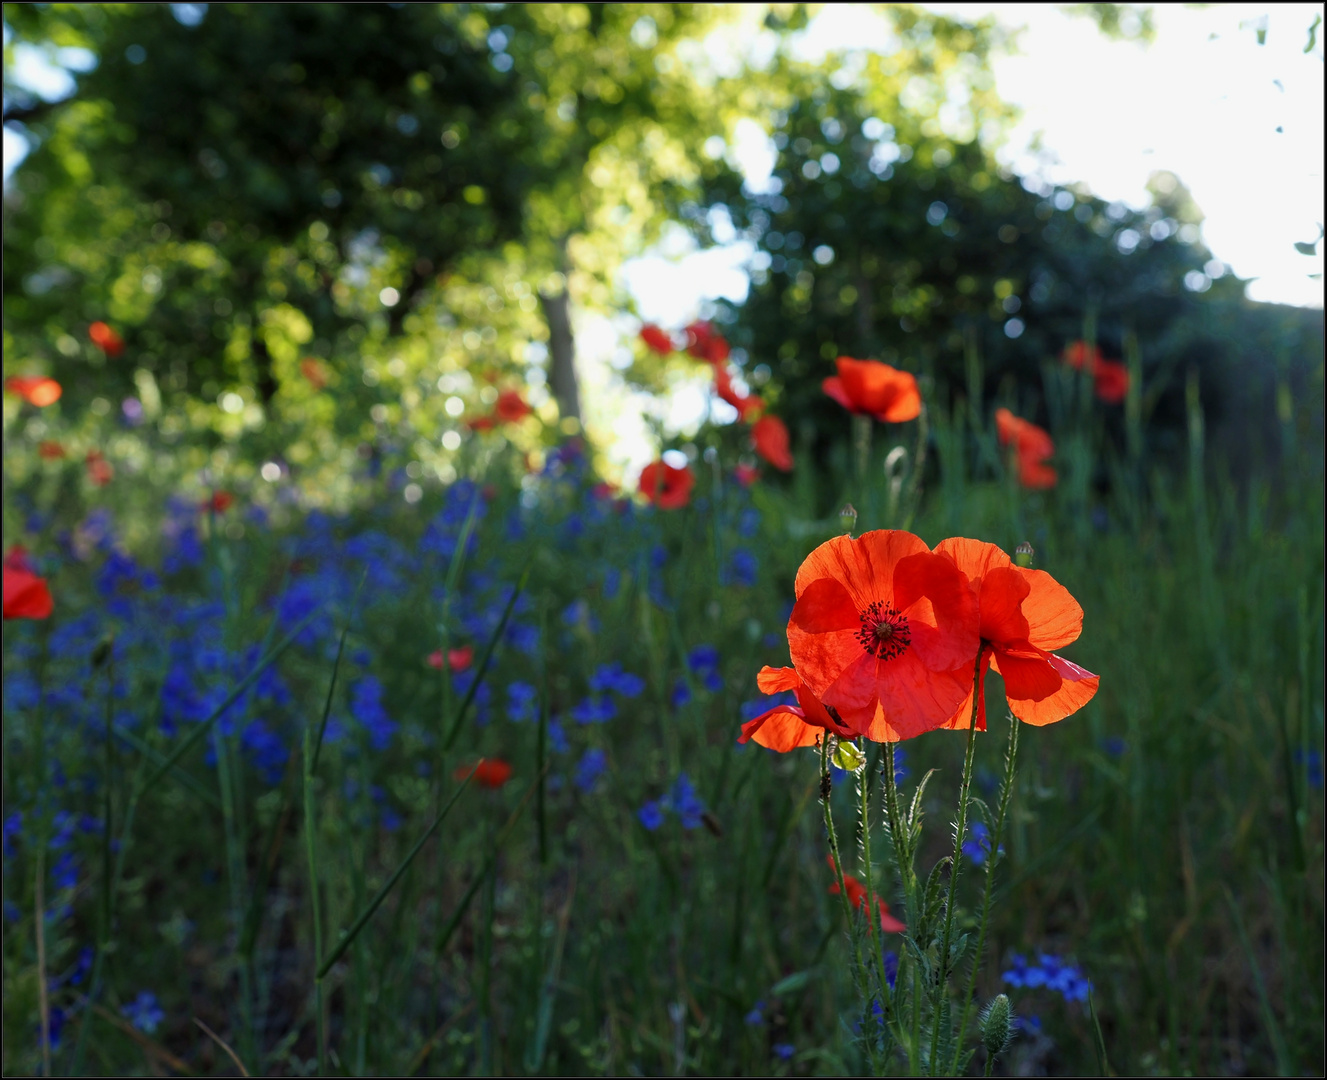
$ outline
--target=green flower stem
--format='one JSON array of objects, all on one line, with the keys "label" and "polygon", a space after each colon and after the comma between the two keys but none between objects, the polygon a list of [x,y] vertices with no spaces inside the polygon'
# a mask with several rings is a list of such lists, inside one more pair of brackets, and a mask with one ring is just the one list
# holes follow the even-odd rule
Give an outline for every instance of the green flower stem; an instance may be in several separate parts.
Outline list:
[{"label": "green flower stem", "polygon": [[933,1066],[938,1051],[942,1014],[941,1003],[950,970],[950,953],[958,884],[961,868],[962,845],[966,829],[969,798],[974,756],[977,713],[981,701],[980,686],[982,675],[984,644],[979,647],[975,668],[973,690],[973,704],[968,731],[964,764],[960,788],[953,859],[946,890],[946,914],[937,974],[930,1059]]},{"label": "green flower stem", "polygon": [[[963,1007],[955,1047],[955,1054],[952,1071],[956,1073],[972,1005],[987,932],[995,869],[1012,793],[1020,720],[1010,715],[1010,734],[997,818],[991,841],[991,849],[986,860],[986,872],[978,940],[972,963],[967,986],[963,996]],[[992,1055],[987,1066],[989,1072]]]},{"label": "green flower stem", "polygon": [[857,780],[860,802],[862,837],[862,855],[867,929],[879,986],[883,1020],[888,1024],[889,995],[883,960],[882,945],[879,937],[883,930],[877,931],[878,920],[871,876],[872,869],[870,839],[869,788],[868,767],[864,764],[857,774]]}]

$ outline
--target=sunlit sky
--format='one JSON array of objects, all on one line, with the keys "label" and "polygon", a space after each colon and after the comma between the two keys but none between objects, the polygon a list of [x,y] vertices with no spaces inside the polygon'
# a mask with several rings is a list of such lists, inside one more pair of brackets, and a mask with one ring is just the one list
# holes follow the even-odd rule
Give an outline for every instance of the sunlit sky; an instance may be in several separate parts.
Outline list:
[{"label": "sunlit sky", "polygon": [[[1324,66],[1322,25],[1313,51],[1305,53],[1309,27],[1322,4],[1157,5],[1153,10],[1155,41],[1111,40],[1089,20],[1043,4],[929,4],[931,10],[970,19],[993,15],[1007,28],[1022,28],[1015,50],[992,59],[997,90],[1023,117],[997,156],[1017,173],[1060,183],[1083,183],[1097,196],[1142,208],[1149,204],[1145,185],[1152,171],[1171,170],[1187,185],[1205,216],[1202,241],[1237,275],[1251,279],[1247,295],[1256,300],[1321,307],[1323,255],[1300,255],[1293,244],[1317,240],[1323,209]],[[652,405],[626,389],[617,372],[630,358],[623,345],[640,323],[634,318],[586,315],[578,321],[578,351],[587,391],[589,422],[610,445],[610,456],[630,475],[652,454],[640,412],[648,409],[673,430],[692,428],[704,414],[708,396],[699,378],[684,380],[666,400]],[[744,299],[751,246],[743,241],[697,252],[689,239],[676,234],[623,268],[624,297],[643,319],[676,328],[703,312],[707,299]],[[808,60],[890,45],[886,19],[864,5],[825,5],[794,43],[795,55]],[[768,53],[772,39],[754,21],[716,33],[703,50],[718,72]],[[733,135],[726,153],[757,189],[773,167],[773,147],[757,124],[747,121]],[[64,73],[28,54],[18,58],[19,77],[45,96],[59,96]],[[21,138],[4,131],[4,168],[6,179],[24,151]],[[84,58],[67,49],[60,59],[73,68]]]}]

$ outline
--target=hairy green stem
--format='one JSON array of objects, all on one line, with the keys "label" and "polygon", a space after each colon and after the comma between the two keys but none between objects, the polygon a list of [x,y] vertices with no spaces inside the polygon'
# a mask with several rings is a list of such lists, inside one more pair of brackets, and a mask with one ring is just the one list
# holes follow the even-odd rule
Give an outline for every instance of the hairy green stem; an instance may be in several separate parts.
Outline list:
[{"label": "hairy green stem", "polygon": [[[982,958],[987,932],[995,869],[1012,792],[1020,721],[1010,714],[1010,734],[997,818],[986,861],[986,871],[978,939],[963,1000],[963,1007],[955,1047],[953,1072],[957,1073],[959,1060],[974,997],[976,982]],[[991,1059],[988,1059],[988,1076]]]},{"label": "hairy green stem", "polygon": [[875,966],[882,1011],[882,1022],[887,1023],[889,1003],[888,990],[884,967],[882,945],[879,937],[883,932],[883,927],[877,932],[878,917],[872,883],[872,869],[870,839],[869,787],[869,769],[864,765],[858,770],[857,779],[861,815],[863,880],[865,891],[865,913],[868,936]]}]

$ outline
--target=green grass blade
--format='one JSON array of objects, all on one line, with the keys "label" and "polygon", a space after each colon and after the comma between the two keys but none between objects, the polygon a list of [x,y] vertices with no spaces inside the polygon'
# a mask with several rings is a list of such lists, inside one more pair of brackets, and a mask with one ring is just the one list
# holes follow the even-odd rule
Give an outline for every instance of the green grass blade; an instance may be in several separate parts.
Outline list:
[{"label": "green grass blade", "polygon": [[464,717],[491,663],[493,655],[519,598],[528,582],[532,568],[532,562],[527,562],[516,587],[505,608],[497,626],[487,642],[476,671],[476,675],[456,712],[451,729],[443,745],[444,753],[450,750],[459,734]]},{"label": "green grass blade", "polygon": [[359,582],[347,613],[345,624],[340,635],[326,701],[308,767],[308,776],[313,777],[316,773],[318,758],[329,718],[345,643],[358,599],[368,574],[367,568]]},{"label": "green grass blade", "polygon": [[[221,811],[221,804],[216,794],[206,788],[188,771],[177,765],[166,766],[171,775],[193,794],[217,811]],[[159,769],[166,765],[166,758],[145,741],[123,726],[117,724],[114,728],[114,734],[125,742]]]},{"label": "green grass blade", "polygon": [[249,675],[245,677],[209,717],[200,724],[167,756],[159,767],[148,776],[143,789],[149,789],[173,768],[180,758],[205,737],[218,718],[245,693],[271,664],[276,661],[323,609],[325,602],[312,611],[273,649],[259,660]]},{"label": "green grass blade", "polygon": [[1104,1039],[1096,1012],[1092,993],[1089,987],[1088,996],[1089,1015],[1093,1025],[1094,1037],[1094,1048],[1098,1061],[1101,1076],[1106,1077],[1111,1075],[1110,1068],[1106,1053]]},{"label": "green grass blade", "polygon": [[469,782],[478,766],[477,765],[461,783],[427,830],[416,843],[391,876],[369,903],[318,969],[317,978],[322,979],[355,939],[365,926],[445,818]]},{"label": "green grass blade", "polygon": [[1234,897],[1228,887],[1223,887],[1240,942],[1249,965],[1264,1021],[1276,1061],[1277,1075],[1284,1076],[1295,1075],[1285,1042],[1267,991],[1260,968],[1245,929],[1244,924]]}]

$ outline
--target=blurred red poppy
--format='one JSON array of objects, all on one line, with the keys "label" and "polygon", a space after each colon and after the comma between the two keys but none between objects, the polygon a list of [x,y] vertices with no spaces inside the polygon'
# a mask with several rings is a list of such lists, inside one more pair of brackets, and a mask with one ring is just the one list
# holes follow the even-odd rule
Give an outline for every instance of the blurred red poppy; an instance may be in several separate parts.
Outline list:
[{"label": "blurred red poppy", "polygon": [[825,393],[851,412],[869,415],[880,421],[895,423],[915,419],[921,411],[921,396],[914,376],[877,361],[839,357],[836,362],[839,375],[824,379],[822,386]]},{"label": "blurred red poppy", "polygon": [[[1051,652],[1075,641],[1081,634],[1083,611],[1072,595],[1046,572],[1016,566],[1004,551],[992,544],[964,538],[950,538],[937,545],[936,553],[951,559],[966,576],[979,604],[979,632],[983,645],[978,693],[977,728],[985,731],[984,681],[988,665],[1003,676],[1010,711],[1024,722],[1039,726],[1053,723],[1080,709],[1095,695],[1100,677]],[[973,699],[972,689],[944,726],[966,730],[971,722]]]},{"label": "blurred red poppy", "polygon": [[59,442],[51,440],[44,440],[39,444],[38,451],[41,458],[48,460],[57,460],[65,458],[67,455],[65,449]]},{"label": "blurred red poppy", "polygon": [[[843,879],[845,889],[851,906],[864,911],[866,903],[866,888],[857,878],[844,872]],[[881,930],[887,933],[901,933],[906,931],[906,925],[892,915],[886,902],[877,893],[875,897],[880,917]],[[841,892],[838,883],[834,880],[828,891],[832,895],[837,895]],[[826,857],[832,872],[837,867],[832,854]]]},{"label": "blurred red poppy", "polygon": [[1076,370],[1081,370],[1085,367],[1090,371],[1095,371],[1096,366],[1102,361],[1101,349],[1082,340],[1073,342],[1066,346],[1061,355],[1065,365]]},{"label": "blurred red poppy", "polygon": [[725,364],[720,363],[713,366],[716,392],[720,398],[737,409],[740,420],[747,421],[751,419],[763,409],[763,400],[757,395],[742,395],[736,390],[730,373]]},{"label": "blurred red poppy", "polygon": [[1023,486],[1032,489],[1050,489],[1058,483],[1056,470],[1044,462],[1055,453],[1054,444],[1049,434],[1042,428],[1015,415],[1007,408],[998,408],[995,414],[998,440],[1002,446],[1012,446],[1015,454],[1018,479]]},{"label": "blurred red poppy", "polygon": [[99,451],[94,450],[87,453],[86,460],[87,472],[90,480],[96,486],[105,486],[114,478],[114,468]]},{"label": "blurred red poppy", "polygon": [[787,427],[781,419],[772,415],[765,415],[754,424],[751,430],[751,436],[757,454],[772,465],[784,472],[791,471],[794,463],[790,448],[790,437]]},{"label": "blurred red poppy", "polygon": [[826,730],[849,739],[857,734],[836,720],[809,691],[794,668],[772,668],[765,665],[757,675],[757,684],[761,692],[770,695],[791,690],[795,695],[799,705],[780,704],[742,725],[738,743],[753,742],[782,754],[798,748],[818,745]]},{"label": "blurred red poppy", "polygon": [[200,504],[200,510],[205,513],[210,511],[218,514],[223,513],[233,505],[234,501],[233,495],[226,491],[215,491],[211,497]]},{"label": "blurred red poppy", "polygon": [[684,331],[687,341],[686,351],[692,356],[713,364],[725,362],[730,354],[729,344],[714,328],[710,322],[701,320],[688,325]]},{"label": "blurred red poppy", "polygon": [[[459,672],[468,669],[471,665],[473,658],[473,649],[470,645],[455,649],[449,649],[446,654],[449,668],[453,671]],[[443,663],[443,650],[436,650],[428,656],[428,665],[437,670],[441,670]]]},{"label": "blurred red poppy", "polygon": [[1106,404],[1121,404],[1126,398],[1130,380],[1128,369],[1121,361],[1104,358],[1099,348],[1084,341],[1075,341],[1066,346],[1062,354],[1062,359],[1065,365],[1076,370],[1086,369],[1093,375],[1095,395]]},{"label": "blurred red poppy", "polygon": [[5,556],[3,562],[4,568],[34,574],[36,573],[36,566],[32,561],[26,548],[19,544],[13,544]]},{"label": "blurred red poppy", "polygon": [[531,414],[533,410],[525,401],[519,391],[513,390],[508,390],[500,392],[494,408],[494,416],[501,422],[516,422]]},{"label": "blurred red poppy", "polygon": [[88,334],[93,343],[112,359],[119,357],[124,352],[125,344],[121,335],[103,321],[95,321],[89,327]]},{"label": "blurred red poppy", "polygon": [[3,569],[3,619],[19,618],[42,619],[49,617],[53,609],[53,600],[46,581],[29,570],[10,565],[10,560],[7,556]]},{"label": "blurred red poppy", "polygon": [[5,380],[5,390],[18,396],[30,404],[39,407],[45,407],[55,403],[62,395],[62,386],[53,379],[37,376],[13,376]]},{"label": "blurred red poppy", "polygon": [[675,509],[687,505],[696,478],[688,467],[676,468],[660,460],[647,465],[640,475],[639,490],[648,501],[663,509]]},{"label": "blurred red poppy", "polygon": [[734,478],[744,487],[750,487],[759,477],[759,469],[753,465],[747,464],[738,464],[734,470]]},{"label": "blurred red poppy", "polygon": [[497,425],[497,419],[491,416],[482,416],[466,421],[471,430],[479,432],[486,432],[494,429]]},{"label": "blurred red poppy", "polygon": [[792,662],[811,693],[847,727],[878,742],[910,738],[943,725],[972,686],[972,665],[978,652],[977,605],[966,579],[950,559],[933,553],[921,538],[901,530],[876,530],[855,539],[841,535],[819,546],[806,557],[795,578],[796,600],[787,629]]},{"label": "blurred red poppy", "polygon": [[454,780],[464,780],[474,768],[474,780],[484,787],[492,789],[500,788],[510,779],[513,770],[509,763],[501,759],[482,759],[477,766],[463,765],[457,768],[453,774]]},{"label": "blurred red poppy", "polygon": [[647,347],[652,351],[660,355],[668,355],[674,351],[674,346],[672,338],[668,332],[653,324],[647,324],[641,328],[639,336]]},{"label": "blurred red poppy", "polygon": [[323,390],[328,383],[328,375],[325,367],[318,359],[311,357],[305,357],[300,362],[300,371],[304,378],[312,385],[315,390]]}]

